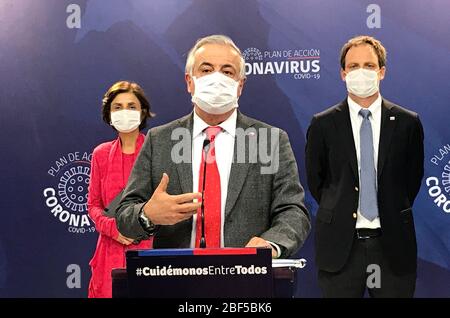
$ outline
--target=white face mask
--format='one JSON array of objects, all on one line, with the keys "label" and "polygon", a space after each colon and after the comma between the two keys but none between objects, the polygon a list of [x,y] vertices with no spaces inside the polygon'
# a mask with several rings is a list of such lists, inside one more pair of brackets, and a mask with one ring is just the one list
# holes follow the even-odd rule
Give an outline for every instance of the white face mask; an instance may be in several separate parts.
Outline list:
[{"label": "white face mask", "polygon": [[204,111],[210,114],[223,114],[238,106],[238,100],[237,93],[239,84],[240,83],[218,72],[214,72],[214,73],[197,78],[194,76],[193,78],[195,86],[195,92],[192,98],[192,102],[202,109]]},{"label": "white face mask", "polygon": [[141,121],[141,111],[123,109],[119,111],[111,112],[111,124],[114,128],[120,132],[127,133],[132,131],[136,129],[140,125]]},{"label": "white face mask", "polygon": [[379,90],[378,72],[361,68],[356,70],[351,71],[346,75],[345,79],[348,92],[353,94],[359,97],[363,98],[371,96]]}]

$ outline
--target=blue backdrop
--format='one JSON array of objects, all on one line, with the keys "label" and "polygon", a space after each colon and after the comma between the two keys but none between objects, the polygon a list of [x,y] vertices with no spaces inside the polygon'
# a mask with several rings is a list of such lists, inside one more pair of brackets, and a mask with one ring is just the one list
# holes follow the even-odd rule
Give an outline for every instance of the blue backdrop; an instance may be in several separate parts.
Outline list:
[{"label": "blue backdrop", "polygon": [[[383,96],[420,114],[425,129],[425,177],[414,210],[418,244],[419,264],[416,297],[450,296],[450,127],[449,123],[450,77],[450,2],[443,0],[416,1],[358,0],[325,1],[309,0],[107,0],[0,0],[0,134],[2,153],[0,159],[1,191],[0,212],[0,297],[86,297],[90,272],[88,263],[94,251],[97,237],[86,211],[86,202],[90,155],[95,145],[115,137],[115,133],[100,120],[101,96],[114,81],[125,79],[136,81],[144,87],[157,114],[150,126],[162,125],[191,111],[190,97],[184,87],[184,65],[187,51],[199,37],[215,33],[228,34],[244,52],[247,63],[248,78],[240,104],[241,112],[285,129],[289,134],[297,158],[302,184],[306,185],[304,162],[305,133],[312,115],[344,99],[347,91],[339,75],[339,50],[345,41],[355,35],[368,34],[379,38],[388,50],[387,74],[380,88]],[[314,260],[313,232],[297,256],[307,258],[307,267],[300,272],[297,297],[319,297]],[[316,207],[308,191],[306,199],[314,220]],[[81,285],[76,282],[77,268],[81,277]]]}]

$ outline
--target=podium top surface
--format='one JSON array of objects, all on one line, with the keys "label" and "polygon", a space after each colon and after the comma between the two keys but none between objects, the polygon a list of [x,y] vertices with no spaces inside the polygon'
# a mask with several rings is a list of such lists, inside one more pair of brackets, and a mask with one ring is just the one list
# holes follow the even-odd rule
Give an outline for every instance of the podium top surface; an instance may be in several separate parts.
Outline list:
[{"label": "podium top surface", "polygon": [[137,250],[133,250],[127,251],[127,256],[165,256],[188,255],[253,255],[257,254],[257,248],[201,248],[203,249],[197,248],[193,249],[159,249]]}]

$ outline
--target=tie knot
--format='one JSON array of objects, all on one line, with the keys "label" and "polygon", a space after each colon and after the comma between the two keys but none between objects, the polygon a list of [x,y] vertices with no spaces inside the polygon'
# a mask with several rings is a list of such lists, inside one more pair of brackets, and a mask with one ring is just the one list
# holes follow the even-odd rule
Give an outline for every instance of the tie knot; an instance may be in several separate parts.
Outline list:
[{"label": "tie knot", "polygon": [[222,130],[222,128],[218,126],[211,126],[207,127],[205,131],[206,131],[207,138],[213,142],[215,138]]},{"label": "tie knot", "polygon": [[366,109],[361,109],[359,112],[360,115],[365,119],[367,119],[371,114],[370,110]]}]

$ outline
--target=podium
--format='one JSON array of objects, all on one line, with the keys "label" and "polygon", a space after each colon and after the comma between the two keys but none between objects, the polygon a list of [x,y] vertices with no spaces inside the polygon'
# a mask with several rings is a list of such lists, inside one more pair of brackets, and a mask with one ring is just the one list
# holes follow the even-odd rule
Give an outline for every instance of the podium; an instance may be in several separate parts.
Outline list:
[{"label": "podium", "polygon": [[254,298],[293,297],[296,284],[296,271],[292,268],[272,268],[271,250],[263,248],[233,248],[211,249],[167,249],[137,250],[127,251],[126,257],[127,263],[127,269],[114,269],[112,273],[112,280],[113,298],[136,297],[163,298]]}]

